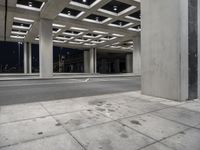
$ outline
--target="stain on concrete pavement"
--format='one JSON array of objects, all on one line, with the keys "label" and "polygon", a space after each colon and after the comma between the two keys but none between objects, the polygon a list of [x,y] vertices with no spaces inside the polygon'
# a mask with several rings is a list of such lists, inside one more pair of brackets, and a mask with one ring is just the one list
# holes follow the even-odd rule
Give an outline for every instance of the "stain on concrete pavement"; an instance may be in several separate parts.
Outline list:
[{"label": "stain on concrete pavement", "polygon": [[124,133],[123,132],[120,136],[123,138],[128,138],[128,135]]},{"label": "stain on concrete pavement", "polygon": [[97,108],[95,109],[102,112],[107,110],[106,109],[100,108]]},{"label": "stain on concrete pavement", "polygon": [[142,125],[139,121],[135,120],[133,120],[129,121],[133,124],[138,125],[142,126],[140,125]]}]

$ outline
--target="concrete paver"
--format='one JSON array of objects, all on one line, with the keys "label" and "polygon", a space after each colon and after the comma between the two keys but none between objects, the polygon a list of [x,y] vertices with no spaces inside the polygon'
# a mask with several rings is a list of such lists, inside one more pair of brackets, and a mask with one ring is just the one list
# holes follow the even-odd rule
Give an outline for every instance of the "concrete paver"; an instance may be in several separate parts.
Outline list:
[{"label": "concrete paver", "polygon": [[22,120],[27,119],[35,118],[49,115],[40,104],[36,103],[33,103],[29,104],[13,105],[0,107],[0,124],[10,122]]},{"label": "concrete paver", "polygon": [[57,122],[51,117],[46,117],[44,118],[38,118],[24,121],[16,122],[5,124],[0,125],[0,147],[16,144],[21,143],[43,137],[47,136],[54,135],[65,132],[65,131],[62,127],[58,126],[57,127]]},{"label": "concrete paver", "polygon": [[70,100],[59,100],[61,101],[57,100],[59,101],[43,102],[41,103],[46,110],[51,114],[53,115],[58,114],[73,112],[78,111],[85,110],[89,108],[85,105],[80,104]]},{"label": "concrete paver", "polygon": [[124,119],[119,122],[121,122],[126,125],[136,130],[157,140],[160,140],[167,137],[175,134],[179,132],[184,131],[184,130],[189,127],[170,121],[156,116],[155,116],[151,114],[147,114],[139,116],[128,118],[129,119]]},{"label": "concrete paver", "polygon": [[179,150],[199,150],[200,148],[200,130],[194,129],[189,129],[189,130],[182,132],[181,132],[178,134],[167,139],[162,141],[162,143],[163,143],[174,149]]},{"label": "concrete paver", "polygon": [[77,130],[82,128],[86,128],[87,127],[92,126],[106,122],[110,121],[112,120],[92,110],[85,110],[87,111],[82,111],[70,113],[68,113],[60,115],[54,116],[56,120],[62,124],[66,129],[70,131]]},{"label": "concrete paver", "polygon": [[193,126],[194,127],[200,123],[200,112],[191,111],[187,109],[183,108],[177,108],[173,107],[173,108],[166,109],[155,112],[153,114],[157,115],[161,117],[163,117],[171,120],[176,121],[183,124],[190,126]]},{"label": "concrete paver", "polygon": [[60,134],[62,135],[58,135],[44,138],[31,141],[24,143],[11,146],[0,149],[2,150],[66,150],[67,147],[67,150],[84,150],[70,135],[66,134]]},{"label": "concrete paver", "polygon": [[129,117],[137,115],[142,113],[141,111],[137,109],[133,109],[118,103],[113,100],[109,101],[109,99],[104,99],[101,101],[95,101],[92,103],[91,103],[97,112],[98,112],[114,120],[126,117]]},{"label": "concrete paver", "polygon": [[153,144],[144,148],[140,149],[141,150],[174,150],[160,143],[156,143],[154,144]]},{"label": "concrete paver", "polygon": [[177,107],[183,108],[190,109],[188,110],[200,112],[200,103],[196,102],[191,102],[193,103],[189,102],[182,105],[180,105]]},{"label": "concrete paver", "polygon": [[24,150],[28,149],[33,150],[37,149],[62,150],[66,149],[73,150],[147,150],[199,150],[200,148],[200,115],[198,103],[195,101],[185,103],[177,102],[169,102],[169,100],[155,98],[148,96],[142,96],[138,90],[134,92],[128,92],[85,97],[72,98],[59,100],[29,103],[30,104],[23,104],[3,106],[0,107],[0,150]]},{"label": "concrete paver", "polygon": [[119,123],[113,122],[114,123],[109,123],[84,129],[77,131],[73,131],[72,133],[84,146],[88,150],[101,150],[99,149],[108,150],[136,150],[142,147],[152,143],[155,141],[151,139],[128,128],[123,126]]}]

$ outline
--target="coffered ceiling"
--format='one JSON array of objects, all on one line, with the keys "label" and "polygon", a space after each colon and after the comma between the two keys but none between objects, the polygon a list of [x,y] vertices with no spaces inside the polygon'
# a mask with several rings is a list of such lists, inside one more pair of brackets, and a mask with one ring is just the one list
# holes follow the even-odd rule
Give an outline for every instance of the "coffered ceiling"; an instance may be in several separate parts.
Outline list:
[{"label": "coffered ceiling", "polygon": [[8,11],[6,24],[6,28],[5,28],[5,0],[0,0],[0,19],[2,20],[0,23],[0,36],[2,41],[5,34],[5,29],[6,29],[6,35],[7,40],[14,41],[26,41],[34,43],[37,43],[39,39],[39,22],[40,18],[44,18],[53,20],[53,28],[52,33],[54,45],[65,47],[82,48],[88,48],[95,47],[99,49],[112,49],[128,51],[133,49],[134,44],[133,37],[140,35],[140,0],[8,0]]}]

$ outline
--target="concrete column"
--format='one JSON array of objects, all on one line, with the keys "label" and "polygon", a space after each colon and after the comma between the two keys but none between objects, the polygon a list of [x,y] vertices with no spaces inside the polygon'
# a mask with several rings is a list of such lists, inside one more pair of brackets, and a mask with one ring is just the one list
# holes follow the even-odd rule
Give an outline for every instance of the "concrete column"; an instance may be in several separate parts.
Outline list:
[{"label": "concrete column", "polygon": [[39,41],[39,46],[40,64],[40,77],[43,78],[48,78],[53,76],[53,49],[52,32],[52,20],[44,19],[40,19],[39,30],[39,36],[40,34]]},{"label": "concrete column", "polygon": [[90,60],[89,53],[90,55],[89,51],[84,51],[84,72],[86,73],[90,73],[90,65],[89,58]]},{"label": "concrete column", "polygon": [[96,50],[97,49],[94,48],[90,49],[89,53],[90,53],[89,57],[91,58],[89,58],[90,64],[90,73],[96,73]]},{"label": "concrete column", "polygon": [[94,48],[94,73],[97,73],[97,50],[98,49]]},{"label": "concrete column", "polygon": [[32,59],[31,48],[31,44],[26,42],[24,44],[24,74],[27,74],[32,72]]},{"label": "concrete column", "polygon": [[133,53],[132,57],[133,55],[132,61],[133,59],[133,66],[132,64],[133,69],[132,69],[134,74],[137,75],[141,75],[141,42],[140,37],[136,37],[133,39],[134,43]]},{"label": "concrete column", "polygon": [[[200,97],[200,72],[199,74],[200,70],[200,60],[199,58],[198,60],[198,97]],[[200,3],[199,1],[197,7],[198,5],[198,34],[199,36],[200,34]],[[198,59],[199,57],[200,59],[200,39],[198,35]]]},{"label": "concrete column", "polygon": [[126,72],[128,73],[132,73],[133,71],[132,67],[133,69],[133,54],[132,53],[128,53],[126,56]]},{"label": "concrete column", "polygon": [[197,32],[197,12],[198,0],[142,0],[141,3],[142,29],[141,33],[142,65],[142,92],[143,94],[181,101],[198,97],[197,90],[197,86],[198,72],[197,68],[198,64],[198,58],[197,51],[198,53]]},{"label": "concrete column", "polygon": [[29,47],[28,51],[29,49],[28,54],[29,52],[29,58],[28,56],[29,60],[28,58],[29,64],[29,72],[31,75],[32,71],[32,45],[33,44],[29,43]]},{"label": "concrete column", "polygon": [[24,74],[27,74],[28,72],[28,65],[29,67],[28,62],[28,43],[24,42]]}]

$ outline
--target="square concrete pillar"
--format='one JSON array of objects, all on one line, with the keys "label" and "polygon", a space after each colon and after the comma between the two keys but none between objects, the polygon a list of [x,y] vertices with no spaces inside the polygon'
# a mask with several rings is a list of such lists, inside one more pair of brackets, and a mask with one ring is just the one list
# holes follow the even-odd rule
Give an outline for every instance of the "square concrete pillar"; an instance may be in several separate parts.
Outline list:
[{"label": "square concrete pillar", "polygon": [[91,48],[89,52],[89,57],[90,69],[90,73],[92,73],[92,74],[96,73],[96,65],[97,61],[96,63],[97,59],[96,61],[97,58],[96,53],[97,55],[96,50],[95,48]]},{"label": "square concrete pillar", "polygon": [[197,86],[198,90],[198,99],[200,96],[200,72],[199,74],[200,68],[200,58],[199,60],[200,56],[200,37],[199,39],[200,31],[200,3],[198,0],[198,4],[197,7],[198,5],[197,10],[198,14],[197,12],[198,16],[198,35],[197,33],[198,37],[198,88]]},{"label": "square concrete pillar", "polygon": [[31,43],[25,42],[24,45],[24,74],[27,74],[30,73],[28,74],[32,73],[32,54],[31,47]]},{"label": "square concrete pillar", "polygon": [[30,42],[28,46],[29,46],[28,52],[29,54],[28,60],[29,64],[28,70],[29,68],[29,74],[33,73],[32,72],[32,44]]},{"label": "square concrete pillar", "polygon": [[141,38],[139,35],[138,37],[134,37],[133,40],[134,44],[133,45],[133,53],[132,57],[133,56],[132,60],[133,62],[133,66],[132,64],[133,69],[132,69],[134,74],[137,75],[141,75],[141,39],[139,38]]},{"label": "square concrete pillar", "polygon": [[39,46],[40,64],[40,77],[43,78],[48,78],[53,76],[53,48],[52,31],[52,20],[44,19],[40,19],[39,30]]},{"label": "square concrete pillar", "polygon": [[132,53],[128,53],[127,55],[126,53],[126,72],[128,73],[132,73],[133,72],[133,68],[132,70],[133,66],[132,68],[133,64],[133,55],[132,57],[133,54]]},{"label": "square concrete pillar", "polygon": [[84,51],[84,72],[86,73],[90,73],[90,64],[89,59],[90,61],[90,55],[89,51]]},{"label": "square concrete pillar", "polygon": [[198,62],[198,35],[197,37],[198,29],[197,21],[199,1],[197,0],[141,0],[141,22],[142,26],[141,37],[142,71],[142,93],[148,95],[181,101],[189,99],[193,99],[198,97],[197,89],[198,77],[198,68],[197,70]]},{"label": "square concrete pillar", "polygon": [[27,65],[28,61],[27,62],[28,59],[28,50],[27,46],[28,48],[28,43],[24,42],[24,74],[27,74],[28,72],[28,63]]}]

